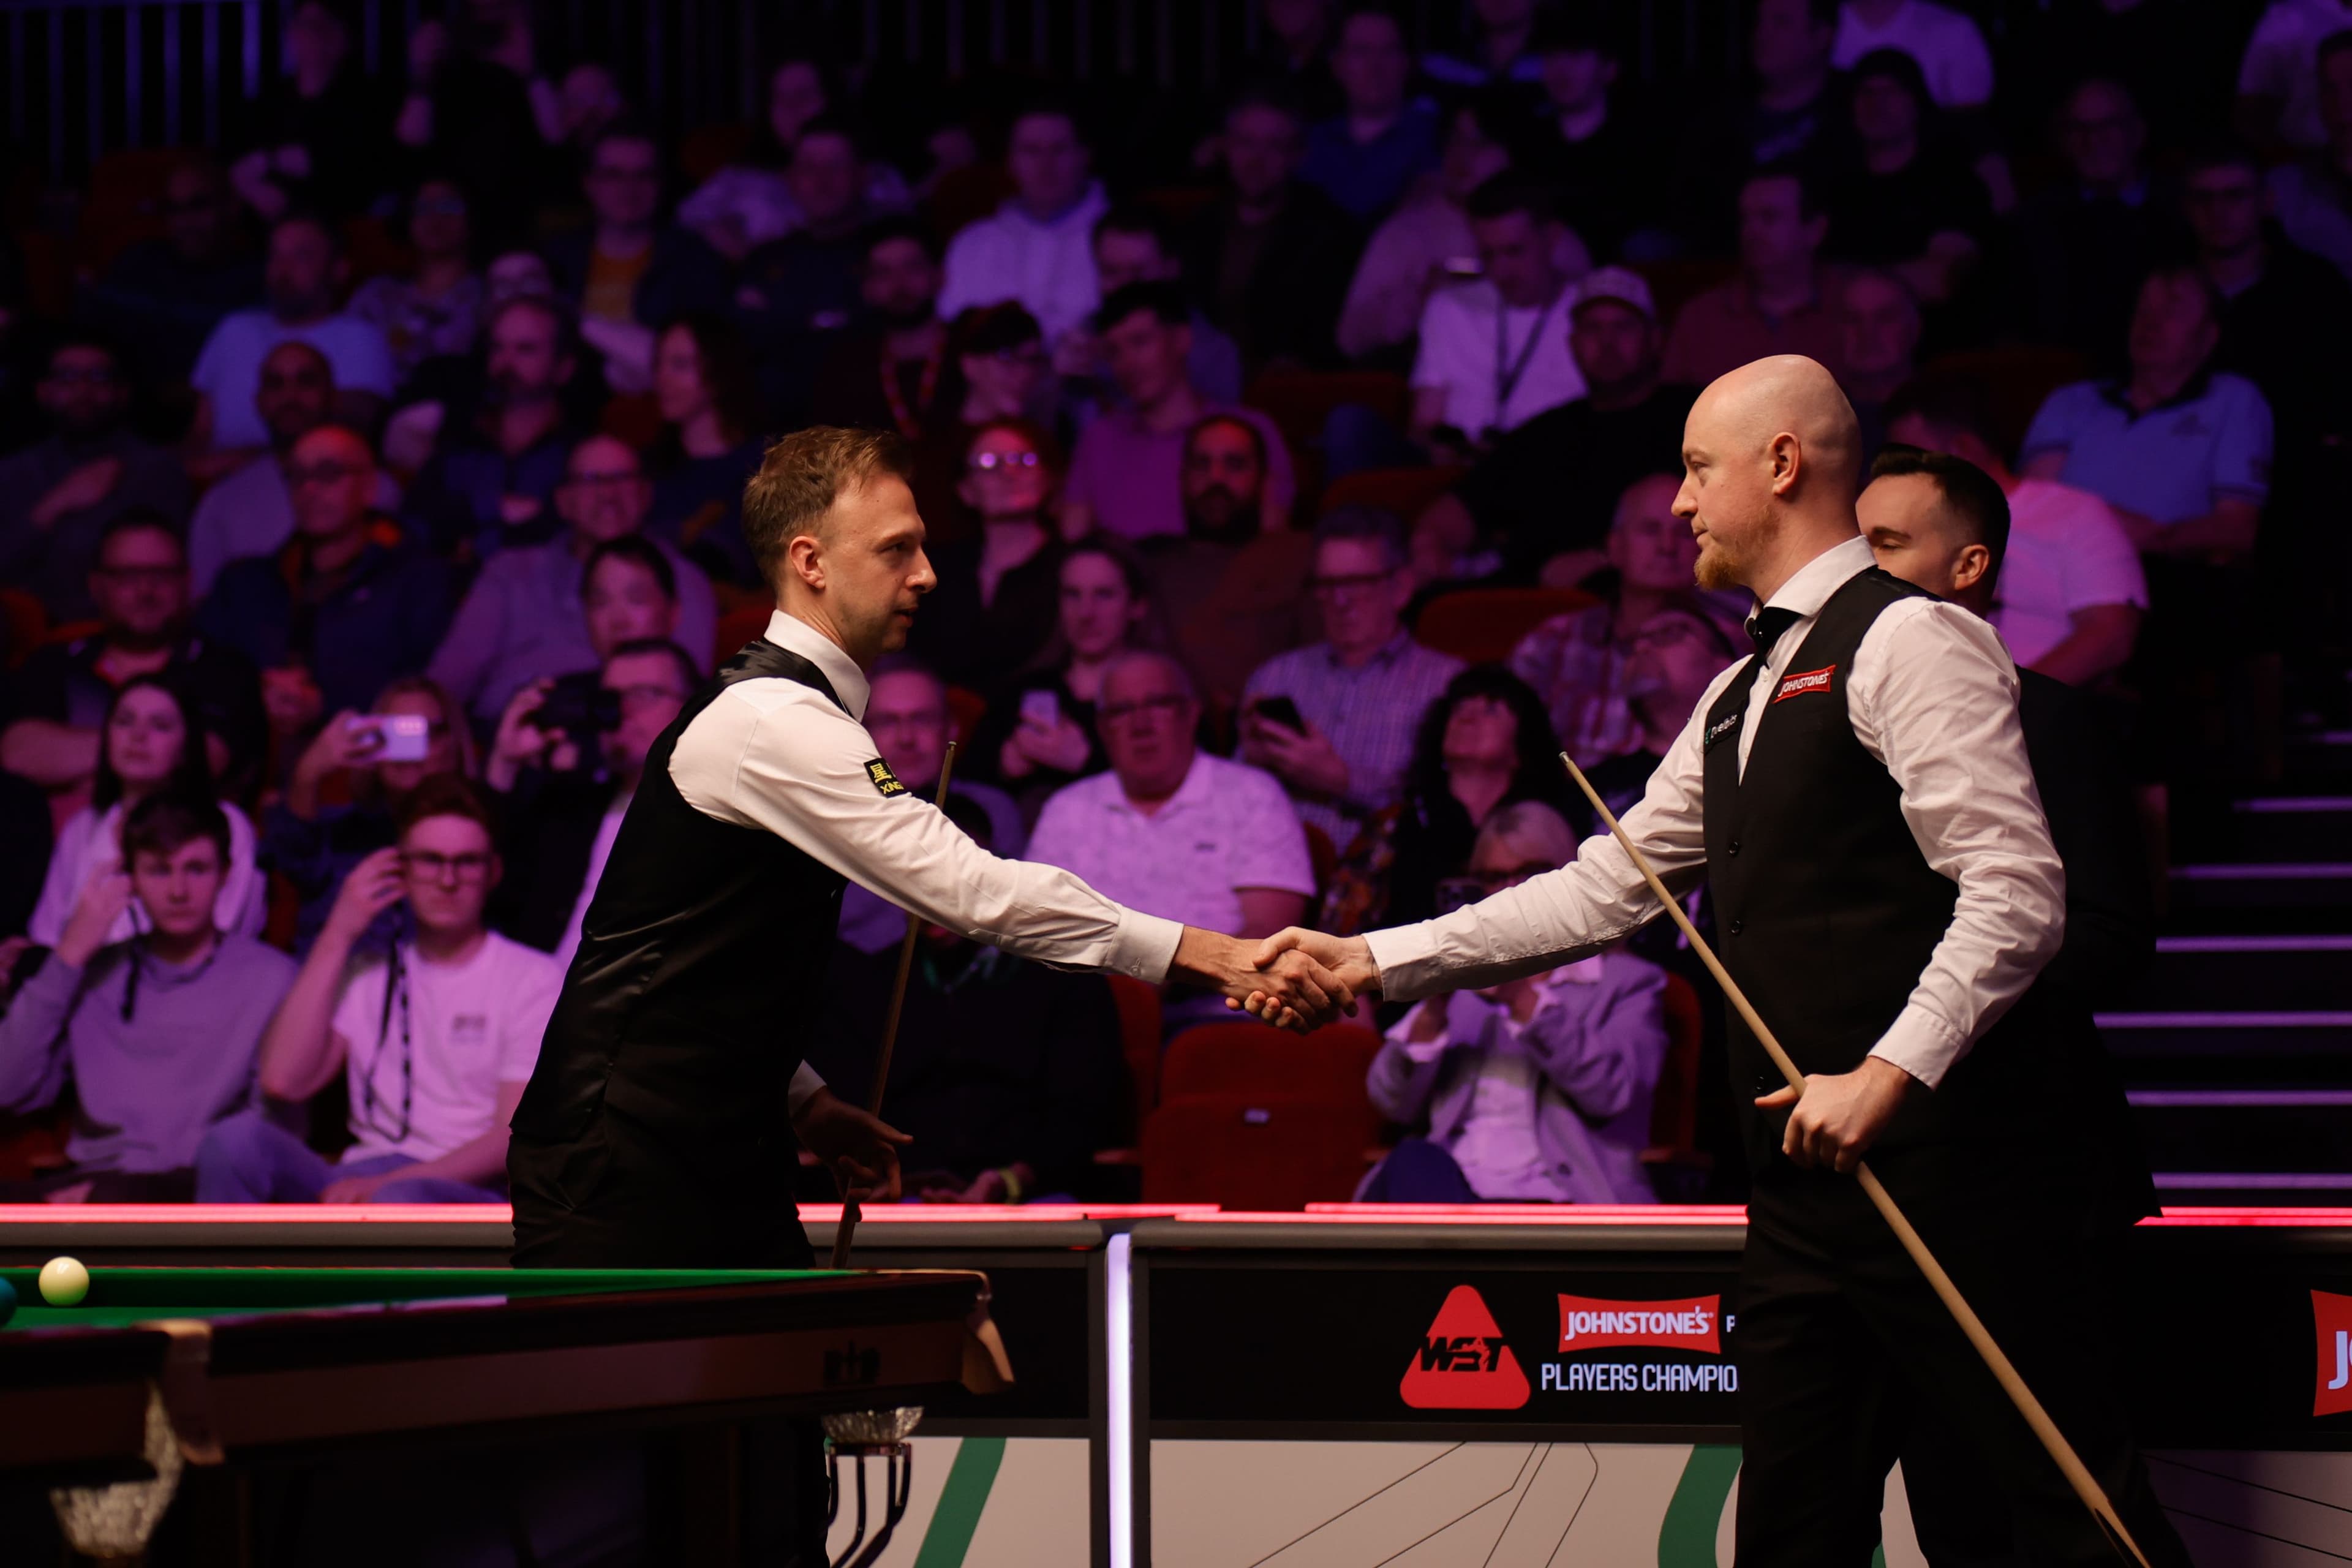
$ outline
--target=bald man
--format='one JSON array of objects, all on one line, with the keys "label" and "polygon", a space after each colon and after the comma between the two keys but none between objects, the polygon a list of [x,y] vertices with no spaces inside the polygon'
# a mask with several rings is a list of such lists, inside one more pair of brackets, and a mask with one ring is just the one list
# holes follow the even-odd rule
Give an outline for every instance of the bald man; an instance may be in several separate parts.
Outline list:
[{"label": "bald man", "polygon": [[[1853,408],[1820,363],[1787,355],[1751,363],[1709,385],[1688,416],[1675,510],[1699,540],[1698,584],[1751,592],[1753,655],[1715,679],[1622,826],[1673,890],[1709,883],[1725,965],[1807,1076],[1802,1092],[1788,1088],[1737,1016],[1727,1043],[1754,1178],[1736,1323],[1745,1454],[1736,1526],[1739,1568],[1864,1568],[1877,1546],[1883,1481],[1914,1418],[1964,1435],[2008,1493],[2021,1556],[2034,1563],[2109,1563],[2110,1548],[1849,1173],[1865,1154],[2083,1454],[2154,1561],[2185,1563],[2081,1339],[2103,1340],[2081,1263],[2090,1163],[2050,1085],[2074,1058],[2035,979],[2063,937],[2063,880],[2024,752],[2011,660],[1984,621],[1878,569],[1856,519],[1861,441]],[[1497,984],[1588,956],[1664,912],[1622,847],[1595,837],[1573,864],[1435,921],[1344,940],[1292,930],[1267,940],[1260,957],[1303,949],[1355,990],[1402,1001]]]}]

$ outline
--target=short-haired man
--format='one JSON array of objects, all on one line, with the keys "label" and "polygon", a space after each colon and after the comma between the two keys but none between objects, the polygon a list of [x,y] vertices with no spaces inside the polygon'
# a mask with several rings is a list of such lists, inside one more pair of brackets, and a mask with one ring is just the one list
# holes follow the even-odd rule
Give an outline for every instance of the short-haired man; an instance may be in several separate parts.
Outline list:
[{"label": "short-haired man", "polygon": [[1267,438],[1256,425],[1232,414],[1215,414],[1198,421],[1186,437],[1182,467],[1183,535],[1154,537],[1144,543],[1157,613],[1188,668],[1221,710],[1231,710],[1249,675],[1274,655],[1299,645],[1307,624],[1307,581],[1315,550],[1311,536],[1267,517],[1263,504],[1269,476]]},{"label": "short-haired man", "polygon": [[[488,929],[484,910],[503,872],[487,805],[467,781],[448,774],[422,785],[404,806],[398,846],[372,854],[347,878],[331,913],[262,1039],[260,1088],[273,1100],[300,1104],[341,1078],[348,1083],[352,1144],[332,1164],[258,1113],[223,1122],[205,1139],[197,1159],[198,1202],[443,1203],[499,1201],[510,1116],[530,1072],[562,974],[551,959]],[[405,931],[388,953],[354,963],[353,946],[383,910],[405,901]]]},{"label": "short-haired man", "polygon": [[2305,68],[2304,77],[2316,80],[2318,124],[2325,133],[2311,142],[2312,151],[2296,161],[2277,165],[2265,176],[2270,209],[2286,237],[2295,244],[2323,258],[2352,279],[2352,195],[2347,192],[2347,175],[2352,175],[2352,28],[2339,27],[2317,45],[2315,69]]},{"label": "short-haired man", "polygon": [[1990,552],[2001,558],[2000,570],[1983,573],[1983,613],[2000,629],[2018,667],[2071,685],[2095,686],[2123,668],[2132,654],[2149,596],[2138,555],[2109,506],[2095,494],[2056,480],[2016,475],[2000,458],[1987,395],[1981,385],[1954,373],[1923,378],[1898,393],[1887,406],[1887,433],[1893,441],[1965,460],[1990,477],[2005,495],[2004,541]]},{"label": "short-haired man", "polygon": [[1416,572],[1429,581],[1484,575],[1498,568],[1510,579],[1574,583],[1596,568],[1619,495],[1643,476],[1672,470],[1695,388],[1661,381],[1662,331],[1648,285],[1637,273],[1607,267],[1586,277],[1570,296],[1564,337],[1588,390],[1585,395],[1536,416],[1486,453],[1452,491],[1432,503],[1413,525],[1412,546]]},{"label": "short-haired man", "polygon": [[1919,299],[1899,275],[1885,268],[1866,268],[1854,270],[1843,282],[1840,300],[1845,362],[1842,384],[1860,419],[1865,456],[1874,456],[1885,438],[1886,401],[1912,377],[1923,327]]},{"label": "short-haired man", "polygon": [[196,620],[205,637],[239,649],[263,671],[264,695],[273,730],[289,737],[306,731],[322,714],[347,709],[363,711],[390,679],[422,669],[446,628],[450,588],[445,564],[407,543],[396,524],[373,510],[378,468],[366,439],[342,426],[327,425],[302,436],[290,452],[287,473],[295,511],[295,535],[275,556],[248,558],[225,567]]},{"label": "short-haired man", "polygon": [[1280,777],[1298,805],[1301,817],[1344,847],[1368,817],[1393,802],[1400,789],[1422,715],[1463,666],[1460,659],[1422,647],[1404,627],[1402,616],[1413,591],[1399,522],[1390,514],[1362,508],[1340,508],[1318,523],[1311,584],[1325,640],[1278,655],[1251,674],[1243,695],[1242,745],[1244,759]]},{"label": "short-haired man", "polygon": [[2150,174],[2144,157],[2149,133],[2139,105],[2121,82],[2102,73],[2074,83],[2056,111],[2056,143],[2066,174],[2023,201],[2014,217],[2021,297],[2018,327],[2030,341],[2068,346],[2095,358],[2107,354],[2125,331],[2134,289],[2156,258],[2179,248],[2181,218],[2176,186]]},{"label": "short-haired man", "polygon": [[1562,231],[1546,187],[1507,173],[1473,192],[1467,208],[1483,276],[1433,292],[1422,317],[1409,432],[1415,441],[1475,450],[1489,448],[1499,437],[1542,412],[1570,403],[1588,390],[1563,331],[1573,286],[1557,262]]},{"label": "short-haired man", "polygon": [[1801,354],[1842,374],[1844,355],[1834,278],[1817,260],[1828,233],[1828,217],[1812,175],[1793,164],[1759,169],[1744,182],[1738,194],[1739,276],[1687,301],[1677,314],[1665,349],[1664,374],[1668,381],[1702,385],[1742,364],[1771,355]]},{"label": "short-haired man", "polygon": [[517,296],[491,307],[483,329],[483,398],[471,424],[440,432],[432,456],[417,472],[403,510],[406,519],[440,553],[467,560],[489,560],[507,549],[542,543],[560,527],[551,507],[576,433],[568,425],[564,399],[578,360],[572,326],[559,302],[536,296]]},{"label": "short-haired man", "polygon": [[[535,680],[597,668],[582,597],[585,563],[599,543],[642,533],[652,491],[635,451],[615,437],[599,435],[581,441],[566,458],[551,500],[564,531],[544,542],[502,551],[489,559],[475,580],[427,667],[427,673],[486,727],[497,721],[517,692]],[[676,639],[701,659],[715,640],[717,611],[713,591],[704,573],[666,542],[656,542],[671,567],[678,608]]]},{"label": "short-haired man", "polygon": [[[191,1194],[198,1148],[211,1126],[253,1103],[256,1054],[273,1009],[294,978],[294,965],[284,954],[247,935],[215,929],[214,906],[230,859],[228,823],[219,805],[165,794],[142,800],[124,819],[123,869],[90,880],[50,954],[15,994],[0,1025],[0,1110],[17,1115],[47,1108],[70,1088],[79,1111],[66,1150],[68,1168],[41,1180],[47,1201],[184,1201]],[[108,944],[109,928],[134,902],[145,913],[140,935]]]},{"label": "short-haired man", "polygon": [[396,389],[392,354],[380,329],[338,309],[350,273],[338,234],[326,219],[293,212],[270,228],[266,272],[267,308],[238,311],[224,319],[207,340],[189,377],[199,400],[190,447],[208,465],[230,467],[270,442],[253,396],[263,358],[279,342],[298,338],[315,346],[332,366],[338,420],[365,429]]},{"label": "short-haired man", "polygon": [[1311,858],[1300,823],[1279,783],[1260,770],[1200,752],[1194,738],[1202,711],[1188,672],[1165,653],[1137,651],[1116,656],[1106,670],[1096,717],[1110,769],[1062,788],[1047,800],[1030,841],[1029,853],[1037,861],[1064,867],[1132,905],[1205,930],[1263,938],[1302,918],[1315,887]]},{"label": "short-haired man", "polygon": [[1675,187],[1671,138],[1663,126],[1638,115],[1646,93],[1615,93],[1630,42],[1605,7],[1554,11],[1539,19],[1532,49],[1540,64],[1542,133],[1530,161],[1560,192],[1559,216],[1598,258],[1621,257],[1630,237],[1656,229],[1662,208]]},{"label": "short-haired man", "polygon": [[1857,157],[1847,79],[1832,63],[1839,24],[1839,0],[1757,0],[1748,37],[1748,58],[1755,87],[1721,97],[1711,110],[1699,106],[1683,151],[1682,188],[1691,193],[1692,210],[1681,214],[1675,227],[1703,254],[1729,250],[1738,187],[1756,170],[1802,162],[1817,169],[1841,168]]},{"label": "short-haired man", "polygon": [[1130,284],[1107,299],[1096,321],[1109,368],[1126,399],[1125,405],[1109,410],[1087,427],[1078,442],[1065,490],[1061,528],[1073,540],[1098,527],[1129,540],[1183,532],[1181,479],[1186,433],[1204,416],[1217,412],[1246,420],[1262,434],[1270,459],[1265,516],[1286,517],[1295,491],[1295,475],[1278,428],[1264,413],[1238,405],[1213,404],[1188,378],[1191,305],[1173,283],[1149,281]]},{"label": "short-haired man", "polygon": [[267,731],[255,666],[235,648],[191,634],[188,624],[191,595],[184,549],[177,531],[157,514],[128,513],[112,521],[100,539],[89,586],[100,620],[97,632],[42,646],[0,685],[0,765],[51,791],[79,790],[93,777],[101,752],[101,730],[115,688],[138,675],[168,674],[203,718],[213,774],[235,790],[253,776],[261,763]]},{"label": "short-haired man", "polygon": [[858,427],[894,428],[908,441],[919,441],[929,433],[945,437],[954,421],[964,390],[955,358],[949,351],[949,328],[937,309],[943,282],[940,246],[926,224],[900,215],[881,219],[866,227],[860,240],[857,279],[861,320],[835,340],[814,383],[810,405],[822,422]]},{"label": "short-haired man", "polygon": [[1341,112],[1307,128],[1298,175],[1364,226],[1378,223],[1438,161],[1441,116],[1435,103],[1412,93],[1412,59],[1402,18],[1387,6],[1359,0],[1342,14],[1330,51],[1330,67],[1345,104]]},{"label": "short-haired man", "polygon": [[799,226],[754,248],[739,265],[735,308],[744,343],[760,364],[761,384],[772,413],[783,428],[805,422],[814,380],[835,343],[851,326],[862,303],[862,272],[867,255],[863,227],[869,215],[864,201],[864,159],[856,136],[845,121],[823,114],[803,124],[783,176],[803,216]]},{"label": "short-haired man", "polygon": [[[1181,282],[1182,266],[1173,229],[1158,209],[1137,204],[1112,207],[1096,223],[1092,247],[1100,292],[1106,300],[1132,282]],[[1219,402],[1237,401],[1242,392],[1243,370],[1239,347],[1195,304],[1188,320],[1192,340],[1187,359],[1188,379],[1204,396]],[[1062,362],[1065,374],[1093,374],[1099,356],[1099,344],[1089,335],[1076,344],[1086,351],[1082,362],[1073,364],[1066,352]]]},{"label": "short-haired man", "polygon": [[1075,115],[1060,107],[1031,106],[1012,122],[1005,156],[1014,192],[995,213],[959,230],[948,248],[939,310],[950,321],[967,309],[1015,300],[1041,324],[1049,345],[1084,325],[1099,300],[1091,247],[1093,226],[1108,205],[1100,184],[1091,177],[1091,148]]},{"label": "short-haired man", "polygon": [[141,439],[128,426],[132,390],[122,357],[110,342],[88,332],[68,332],[51,346],[34,391],[50,429],[44,438],[0,459],[0,581],[33,593],[57,625],[84,619],[94,610],[88,584],[100,538],[110,521],[132,511],[151,511],[176,521],[185,516],[188,489],[174,454]]}]

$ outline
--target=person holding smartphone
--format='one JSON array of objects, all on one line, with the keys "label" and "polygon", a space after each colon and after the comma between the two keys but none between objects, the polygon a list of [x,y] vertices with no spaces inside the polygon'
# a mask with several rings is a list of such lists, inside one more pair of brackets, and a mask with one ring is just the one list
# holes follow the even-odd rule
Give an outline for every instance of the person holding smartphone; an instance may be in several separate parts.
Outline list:
[{"label": "person holding smartphone", "polygon": [[[259,1087],[270,1100],[299,1105],[342,1077],[348,1085],[352,1145],[332,1163],[257,1110],[215,1126],[197,1152],[195,1190],[198,1202],[441,1203],[501,1201],[509,1120],[529,1078],[562,978],[553,959],[487,929],[484,911],[502,873],[486,801],[465,779],[445,774],[424,783],[405,802],[397,845],[367,857],[346,879],[321,932],[260,1042]],[[402,903],[404,934],[387,953],[353,963],[353,946],[381,913]]]}]

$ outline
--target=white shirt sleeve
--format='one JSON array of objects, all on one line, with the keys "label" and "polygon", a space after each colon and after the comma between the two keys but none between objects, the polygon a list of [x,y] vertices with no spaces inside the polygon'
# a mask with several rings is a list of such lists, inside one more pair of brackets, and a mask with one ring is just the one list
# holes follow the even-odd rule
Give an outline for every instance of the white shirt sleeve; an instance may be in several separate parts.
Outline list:
[{"label": "white shirt sleeve", "polygon": [[2060,946],[2064,930],[2064,872],[2051,841],[2017,714],[2017,676],[1997,633],[1979,618],[1947,603],[1915,597],[1885,609],[1857,648],[1847,698],[1858,742],[1887,768],[1901,791],[1900,808],[1928,866],[1959,886],[1952,920],[1899,1016],[1870,1053],[1895,1063],[1931,1088],[2021,995]]},{"label": "white shirt sleeve", "polygon": [[731,685],[688,726],[673,752],[669,773],[689,805],[718,820],[774,832],[834,869],[929,921],[1006,952],[1058,967],[1113,971],[1158,984],[1165,979],[1181,931],[1181,924],[1122,907],[1065,870],[993,857],[956,828],[943,814],[895,784],[882,784],[868,772],[879,753],[863,728],[814,689],[783,679],[759,679]]},{"label": "white shirt sleeve", "polygon": [[[1393,1001],[1412,1001],[1444,989],[1485,987],[1589,956],[1605,944],[1644,925],[1664,911],[1639,870],[1616,839],[1604,832],[1587,839],[1575,862],[1433,921],[1368,933],[1383,994]],[[1622,826],[1670,889],[1679,895],[1696,884],[1706,866],[1703,805],[1705,716],[1729,681],[1748,666],[1743,659],[1717,677],[1653,774],[1643,800],[1622,816]]]}]

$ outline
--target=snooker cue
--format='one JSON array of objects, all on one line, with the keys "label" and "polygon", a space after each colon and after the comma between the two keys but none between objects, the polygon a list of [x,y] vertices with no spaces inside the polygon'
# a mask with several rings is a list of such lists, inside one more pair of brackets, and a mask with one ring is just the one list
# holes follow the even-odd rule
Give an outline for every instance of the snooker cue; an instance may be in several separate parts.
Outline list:
[{"label": "snooker cue", "polygon": [[[923,921],[916,911],[909,910],[891,993],[886,1013],[876,1074],[866,1107],[868,1113],[878,1119],[917,944]],[[844,1208],[832,1247],[830,1265],[835,1271],[847,1268],[854,1234],[861,1216],[858,1202],[845,1190]],[[935,807],[944,807],[958,744],[952,738],[945,745],[934,803]]]},{"label": "snooker cue", "polygon": [[[1857,1164],[1856,1174],[1861,1185],[2089,1511],[2141,1568],[2151,1567],[2100,1487],[1907,1219],[1865,1163]],[[1802,1090],[1805,1079],[1654,871],[1570,755],[1563,751],[1560,760],[1791,1087]]]}]

